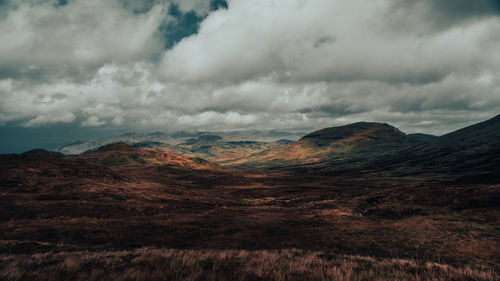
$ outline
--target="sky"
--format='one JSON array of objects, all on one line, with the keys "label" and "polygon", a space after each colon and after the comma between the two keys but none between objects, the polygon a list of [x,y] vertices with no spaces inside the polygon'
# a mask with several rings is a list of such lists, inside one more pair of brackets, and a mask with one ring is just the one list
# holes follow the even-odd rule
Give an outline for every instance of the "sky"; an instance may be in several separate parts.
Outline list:
[{"label": "sky", "polygon": [[15,151],[39,144],[108,135],[132,131],[185,131],[266,130],[275,129],[308,131],[360,121],[387,122],[409,133],[419,132],[440,135],[500,114],[500,0],[215,0],[0,0],[0,141],[1,151]]}]

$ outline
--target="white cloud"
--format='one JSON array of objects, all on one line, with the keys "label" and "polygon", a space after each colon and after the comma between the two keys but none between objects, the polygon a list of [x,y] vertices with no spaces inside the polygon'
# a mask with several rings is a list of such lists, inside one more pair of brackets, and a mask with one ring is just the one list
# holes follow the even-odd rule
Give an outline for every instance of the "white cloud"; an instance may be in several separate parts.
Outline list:
[{"label": "white cloud", "polygon": [[[229,2],[229,9],[210,14],[201,25],[199,33],[183,40],[172,50],[165,53],[159,70],[165,81],[232,83],[272,76],[288,81],[348,81],[371,80],[419,83],[426,83],[439,80],[453,72],[471,71],[492,58],[485,58],[484,52],[496,52],[497,48],[493,45],[484,45],[483,41],[500,31],[500,21],[497,17],[464,25],[458,25],[436,32],[422,33],[409,29],[404,33],[394,29],[391,22],[382,17],[390,6],[388,1],[364,1],[360,0],[344,1],[319,0],[315,1],[254,1],[234,0]],[[499,64],[498,55],[494,57],[495,67]],[[413,11],[407,10],[408,15]]]},{"label": "white cloud", "polygon": [[65,112],[67,113],[57,114],[53,114],[39,115],[23,124],[26,127],[38,127],[44,125],[52,124],[57,123],[69,123],[74,121],[76,116],[72,113]]},{"label": "white cloud", "polygon": [[148,13],[135,15],[131,11],[127,10],[117,1],[105,1],[89,0],[87,1],[69,1],[68,5],[56,7],[52,1],[40,2],[36,4],[24,2],[18,3],[18,8],[10,11],[4,19],[0,19],[0,32],[2,39],[0,46],[0,75],[10,75],[14,77],[26,75],[36,77],[54,76],[72,78],[87,74],[109,62],[124,63],[147,59],[151,54],[161,51],[163,42],[156,35],[157,30],[165,16],[167,10],[159,5],[155,6]]},{"label": "white cloud", "polygon": [[82,122],[80,126],[83,127],[98,127],[103,125],[107,123],[105,121],[101,121],[100,122],[99,117],[95,116],[90,116],[89,118]]},{"label": "white cloud", "polygon": [[[29,127],[62,122],[74,122],[83,126],[103,126],[147,130],[166,130],[293,129],[310,130],[357,121],[373,121],[388,122],[410,132],[443,133],[470,123],[486,119],[500,112],[500,19],[484,12],[467,20],[456,20],[448,15],[448,21],[424,22],[438,11],[427,11],[433,4],[427,0],[417,11],[398,6],[394,0],[352,1],[317,0],[313,1],[286,0],[256,1],[231,0],[228,8],[212,12],[201,24],[199,33],[183,40],[171,50],[162,50],[158,26],[167,19],[165,1],[153,1],[152,8],[136,15],[132,12],[140,2],[127,7],[112,1],[71,1],[64,7],[55,8],[53,4],[23,5],[0,20],[0,33],[10,40],[0,47],[0,78],[0,113],[0,125],[15,121]],[[183,12],[193,10],[200,15],[207,13],[208,1],[175,1]],[[151,61],[149,56],[163,51],[160,62]],[[406,14],[416,26],[404,22]],[[36,74],[44,76],[36,81]]]},{"label": "white cloud", "polygon": [[114,125],[118,126],[123,124],[124,122],[124,118],[121,116],[117,116],[110,122]]}]

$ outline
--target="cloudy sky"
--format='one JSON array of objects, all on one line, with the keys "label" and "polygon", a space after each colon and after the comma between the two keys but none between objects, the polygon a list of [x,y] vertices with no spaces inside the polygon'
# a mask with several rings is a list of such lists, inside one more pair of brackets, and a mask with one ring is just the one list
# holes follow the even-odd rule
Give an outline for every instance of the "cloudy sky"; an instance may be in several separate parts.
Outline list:
[{"label": "cloudy sky", "polygon": [[441,134],[492,117],[500,112],[500,0],[348,0],[173,0],[0,0],[0,123],[1,145],[8,146],[27,138],[31,141],[52,141],[56,138],[71,139],[127,131],[148,131],[266,129],[309,130],[361,121],[389,122],[407,132]]}]

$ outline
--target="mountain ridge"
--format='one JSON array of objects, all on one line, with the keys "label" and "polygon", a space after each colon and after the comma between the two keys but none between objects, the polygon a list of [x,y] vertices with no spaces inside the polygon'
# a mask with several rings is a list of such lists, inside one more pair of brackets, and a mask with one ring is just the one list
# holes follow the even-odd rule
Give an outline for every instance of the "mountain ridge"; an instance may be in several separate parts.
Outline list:
[{"label": "mountain ridge", "polygon": [[143,148],[138,148],[124,142],[115,142],[117,143],[108,144],[98,148],[97,150],[91,151],[75,156],[67,156],[71,158],[80,159],[108,167],[133,166],[155,166],[172,165],[181,167],[185,167],[193,169],[214,169],[219,168],[219,166],[204,159],[198,157],[194,157],[158,150]]},{"label": "mountain ridge", "polygon": [[411,138],[397,128],[386,123],[370,122],[358,122],[342,126],[326,128],[309,133],[297,141],[286,145],[270,149],[249,157],[245,159],[237,160],[227,163],[229,165],[239,165],[259,167],[285,166],[317,163],[332,158],[348,158],[354,155],[358,156],[362,154],[372,154],[391,150],[414,143],[421,142],[417,139]]},{"label": "mountain ridge", "polygon": [[[273,142],[245,141],[228,141],[222,137],[205,133],[198,133],[195,137],[191,136],[181,143],[173,145],[155,141],[144,141],[133,143],[120,141],[104,145],[76,156],[76,158],[89,158],[98,164],[102,157],[108,165],[157,165],[168,164],[172,159],[177,157],[177,164],[192,167],[199,167],[213,163],[228,167],[281,168],[306,166],[310,168],[328,169],[333,165],[355,165],[375,170],[389,170],[399,174],[426,173],[430,171],[465,174],[469,175],[482,169],[484,173],[492,174],[499,171],[500,161],[494,157],[500,153],[500,114],[490,119],[457,130],[438,137],[424,134],[405,134],[397,128],[386,123],[370,122],[358,122],[341,126],[324,128],[307,134],[295,141],[281,140]],[[25,153],[29,155],[49,155],[48,152],[34,151]],[[62,157],[58,153],[52,157]],[[202,164],[200,158],[207,162]],[[186,137],[186,133],[179,137]]]}]

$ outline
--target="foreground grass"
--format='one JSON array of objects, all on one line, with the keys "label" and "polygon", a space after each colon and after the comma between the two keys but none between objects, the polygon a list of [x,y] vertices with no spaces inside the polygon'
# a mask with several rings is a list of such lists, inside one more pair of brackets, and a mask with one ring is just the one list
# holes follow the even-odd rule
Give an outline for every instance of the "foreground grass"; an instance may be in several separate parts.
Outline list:
[{"label": "foreground grass", "polygon": [[400,259],[376,259],[371,257],[326,255],[321,253],[291,249],[271,251],[219,250],[181,250],[144,248],[132,251],[71,252],[24,255],[0,255],[0,280],[70,280],[74,281],[85,280],[213,280],[411,280],[498,280],[499,276],[492,270],[483,270],[470,267],[457,268],[442,264]]}]

